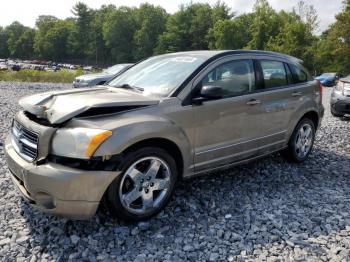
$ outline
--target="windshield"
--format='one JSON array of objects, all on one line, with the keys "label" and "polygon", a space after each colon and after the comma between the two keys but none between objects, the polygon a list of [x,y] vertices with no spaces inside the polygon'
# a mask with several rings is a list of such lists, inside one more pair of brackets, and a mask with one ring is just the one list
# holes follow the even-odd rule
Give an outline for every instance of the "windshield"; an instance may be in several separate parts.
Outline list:
[{"label": "windshield", "polygon": [[152,57],[134,66],[110,82],[108,85],[116,87],[119,87],[123,85],[128,85],[137,88],[142,91],[143,95],[150,95],[164,97],[168,96],[171,92],[181,85],[187,78],[192,73],[206,60],[205,58],[196,56],[180,55],[164,55],[162,56]]},{"label": "windshield", "polygon": [[109,74],[115,74],[119,73],[122,69],[126,67],[126,65],[115,65],[111,67],[110,67],[103,71],[106,73]]}]

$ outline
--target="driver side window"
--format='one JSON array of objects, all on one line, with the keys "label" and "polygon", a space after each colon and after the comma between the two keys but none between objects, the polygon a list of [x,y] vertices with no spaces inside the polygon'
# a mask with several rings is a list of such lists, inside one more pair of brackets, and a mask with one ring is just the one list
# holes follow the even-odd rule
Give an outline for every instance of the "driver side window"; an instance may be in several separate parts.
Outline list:
[{"label": "driver side window", "polygon": [[254,69],[252,60],[234,60],[220,65],[215,68],[204,77],[202,81],[202,86],[207,86],[209,85],[214,86],[218,86],[222,88],[224,92],[224,97],[231,97],[246,94],[255,91],[255,80]]}]

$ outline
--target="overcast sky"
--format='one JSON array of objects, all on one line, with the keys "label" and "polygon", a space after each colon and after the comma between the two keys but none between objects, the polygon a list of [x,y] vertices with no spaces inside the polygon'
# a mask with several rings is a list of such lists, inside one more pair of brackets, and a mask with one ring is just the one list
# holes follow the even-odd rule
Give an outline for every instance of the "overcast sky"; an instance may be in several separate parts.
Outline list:
[{"label": "overcast sky", "polygon": [[[40,15],[53,15],[59,18],[64,18],[72,16],[71,11],[72,6],[79,1],[75,0],[0,0],[0,26],[6,26],[16,20],[27,26],[34,26],[36,18]],[[79,0],[85,3],[90,7],[97,8],[104,4],[113,4],[117,6],[123,5],[134,6],[139,6],[140,3],[147,2],[156,5],[160,5],[170,13],[177,11],[179,5],[183,3],[185,4],[190,2],[190,0]],[[318,12],[320,23],[320,27],[319,31],[325,30],[335,19],[335,15],[341,10],[342,4],[342,0],[307,0],[306,3],[314,5],[314,6]],[[251,11],[255,0],[226,0],[225,2],[238,14]],[[293,6],[295,6],[299,0],[269,0],[270,4],[277,10],[291,10]],[[205,2],[213,4],[218,0],[193,0],[193,2]]]}]

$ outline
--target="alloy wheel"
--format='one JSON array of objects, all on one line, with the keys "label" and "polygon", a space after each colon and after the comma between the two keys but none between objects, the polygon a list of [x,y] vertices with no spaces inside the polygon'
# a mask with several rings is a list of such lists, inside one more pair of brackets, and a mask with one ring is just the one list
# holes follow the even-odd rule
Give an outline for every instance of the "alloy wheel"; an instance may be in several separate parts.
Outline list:
[{"label": "alloy wheel", "polygon": [[305,124],[301,126],[297,134],[295,144],[295,149],[296,153],[299,158],[303,158],[310,152],[312,145],[314,137],[313,129],[310,124],[306,123]]},{"label": "alloy wheel", "polygon": [[120,183],[119,192],[119,197],[124,208],[128,210],[131,213],[142,215],[149,213],[160,206],[164,200],[165,200],[170,187],[170,182],[171,172],[167,163],[158,157],[147,157],[136,161],[128,168]]}]

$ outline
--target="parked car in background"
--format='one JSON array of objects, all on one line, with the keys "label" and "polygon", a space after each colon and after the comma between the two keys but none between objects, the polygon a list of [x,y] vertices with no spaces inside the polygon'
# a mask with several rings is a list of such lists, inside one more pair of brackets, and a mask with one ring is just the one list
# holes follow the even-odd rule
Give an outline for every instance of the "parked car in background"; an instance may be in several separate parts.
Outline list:
[{"label": "parked car in background", "polygon": [[8,68],[6,64],[5,63],[1,63],[0,61],[0,71],[4,71],[8,70]]},{"label": "parked car in background", "polygon": [[85,71],[91,71],[95,68],[92,66],[84,66],[83,69]]},{"label": "parked car in background", "polygon": [[21,70],[21,66],[18,64],[15,64],[11,65],[11,70],[16,71],[20,71]]},{"label": "parked car in background", "polygon": [[21,69],[25,70],[25,69],[29,70],[27,69],[31,69],[31,65],[29,64],[24,64],[24,63],[20,65]]},{"label": "parked car in background", "polygon": [[113,78],[117,75],[126,70],[134,64],[118,64],[108,68],[100,73],[83,75],[76,78],[75,79],[73,83],[73,87],[75,88],[82,87],[86,87],[90,86],[101,85],[105,83]]},{"label": "parked car in background", "polygon": [[338,117],[342,117],[346,114],[350,114],[350,76],[349,76],[345,78],[341,78],[338,82],[334,87],[331,96],[330,107],[331,105],[331,112],[333,116]]},{"label": "parked car in background", "polygon": [[42,65],[34,64],[32,67],[33,70],[43,71],[45,67],[46,66]]},{"label": "parked car in background", "polygon": [[332,87],[336,85],[336,81],[339,80],[339,74],[337,73],[324,73],[321,75],[316,77],[315,79],[319,81],[322,85],[323,86],[328,87]]},{"label": "parked car in background", "polygon": [[[30,60],[12,59],[11,59],[0,59],[0,70],[11,69],[15,71],[24,70],[50,71],[50,72],[54,71],[54,72],[58,71],[62,69],[75,70],[79,68],[82,68],[82,66],[69,64],[65,64],[59,63],[52,61]],[[100,69],[92,66],[86,66],[82,69],[85,71],[99,70]]]},{"label": "parked car in background", "polygon": [[280,150],[289,161],[300,163],[307,159],[312,149],[316,131],[324,114],[322,103],[322,88],[318,81],[314,80],[298,59],[285,55],[271,52],[239,50],[235,51],[196,51],[167,54],[149,58],[135,65],[103,86],[78,90],[70,90],[33,95],[19,100],[22,110],[15,116],[11,132],[5,143],[5,154],[13,182],[28,201],[46,212],[80,219],[92,217],[103,198],[112,213],[127,220],[142,220],[158,213],[166,204],[174,191],[177,180],[244,163]]}]

